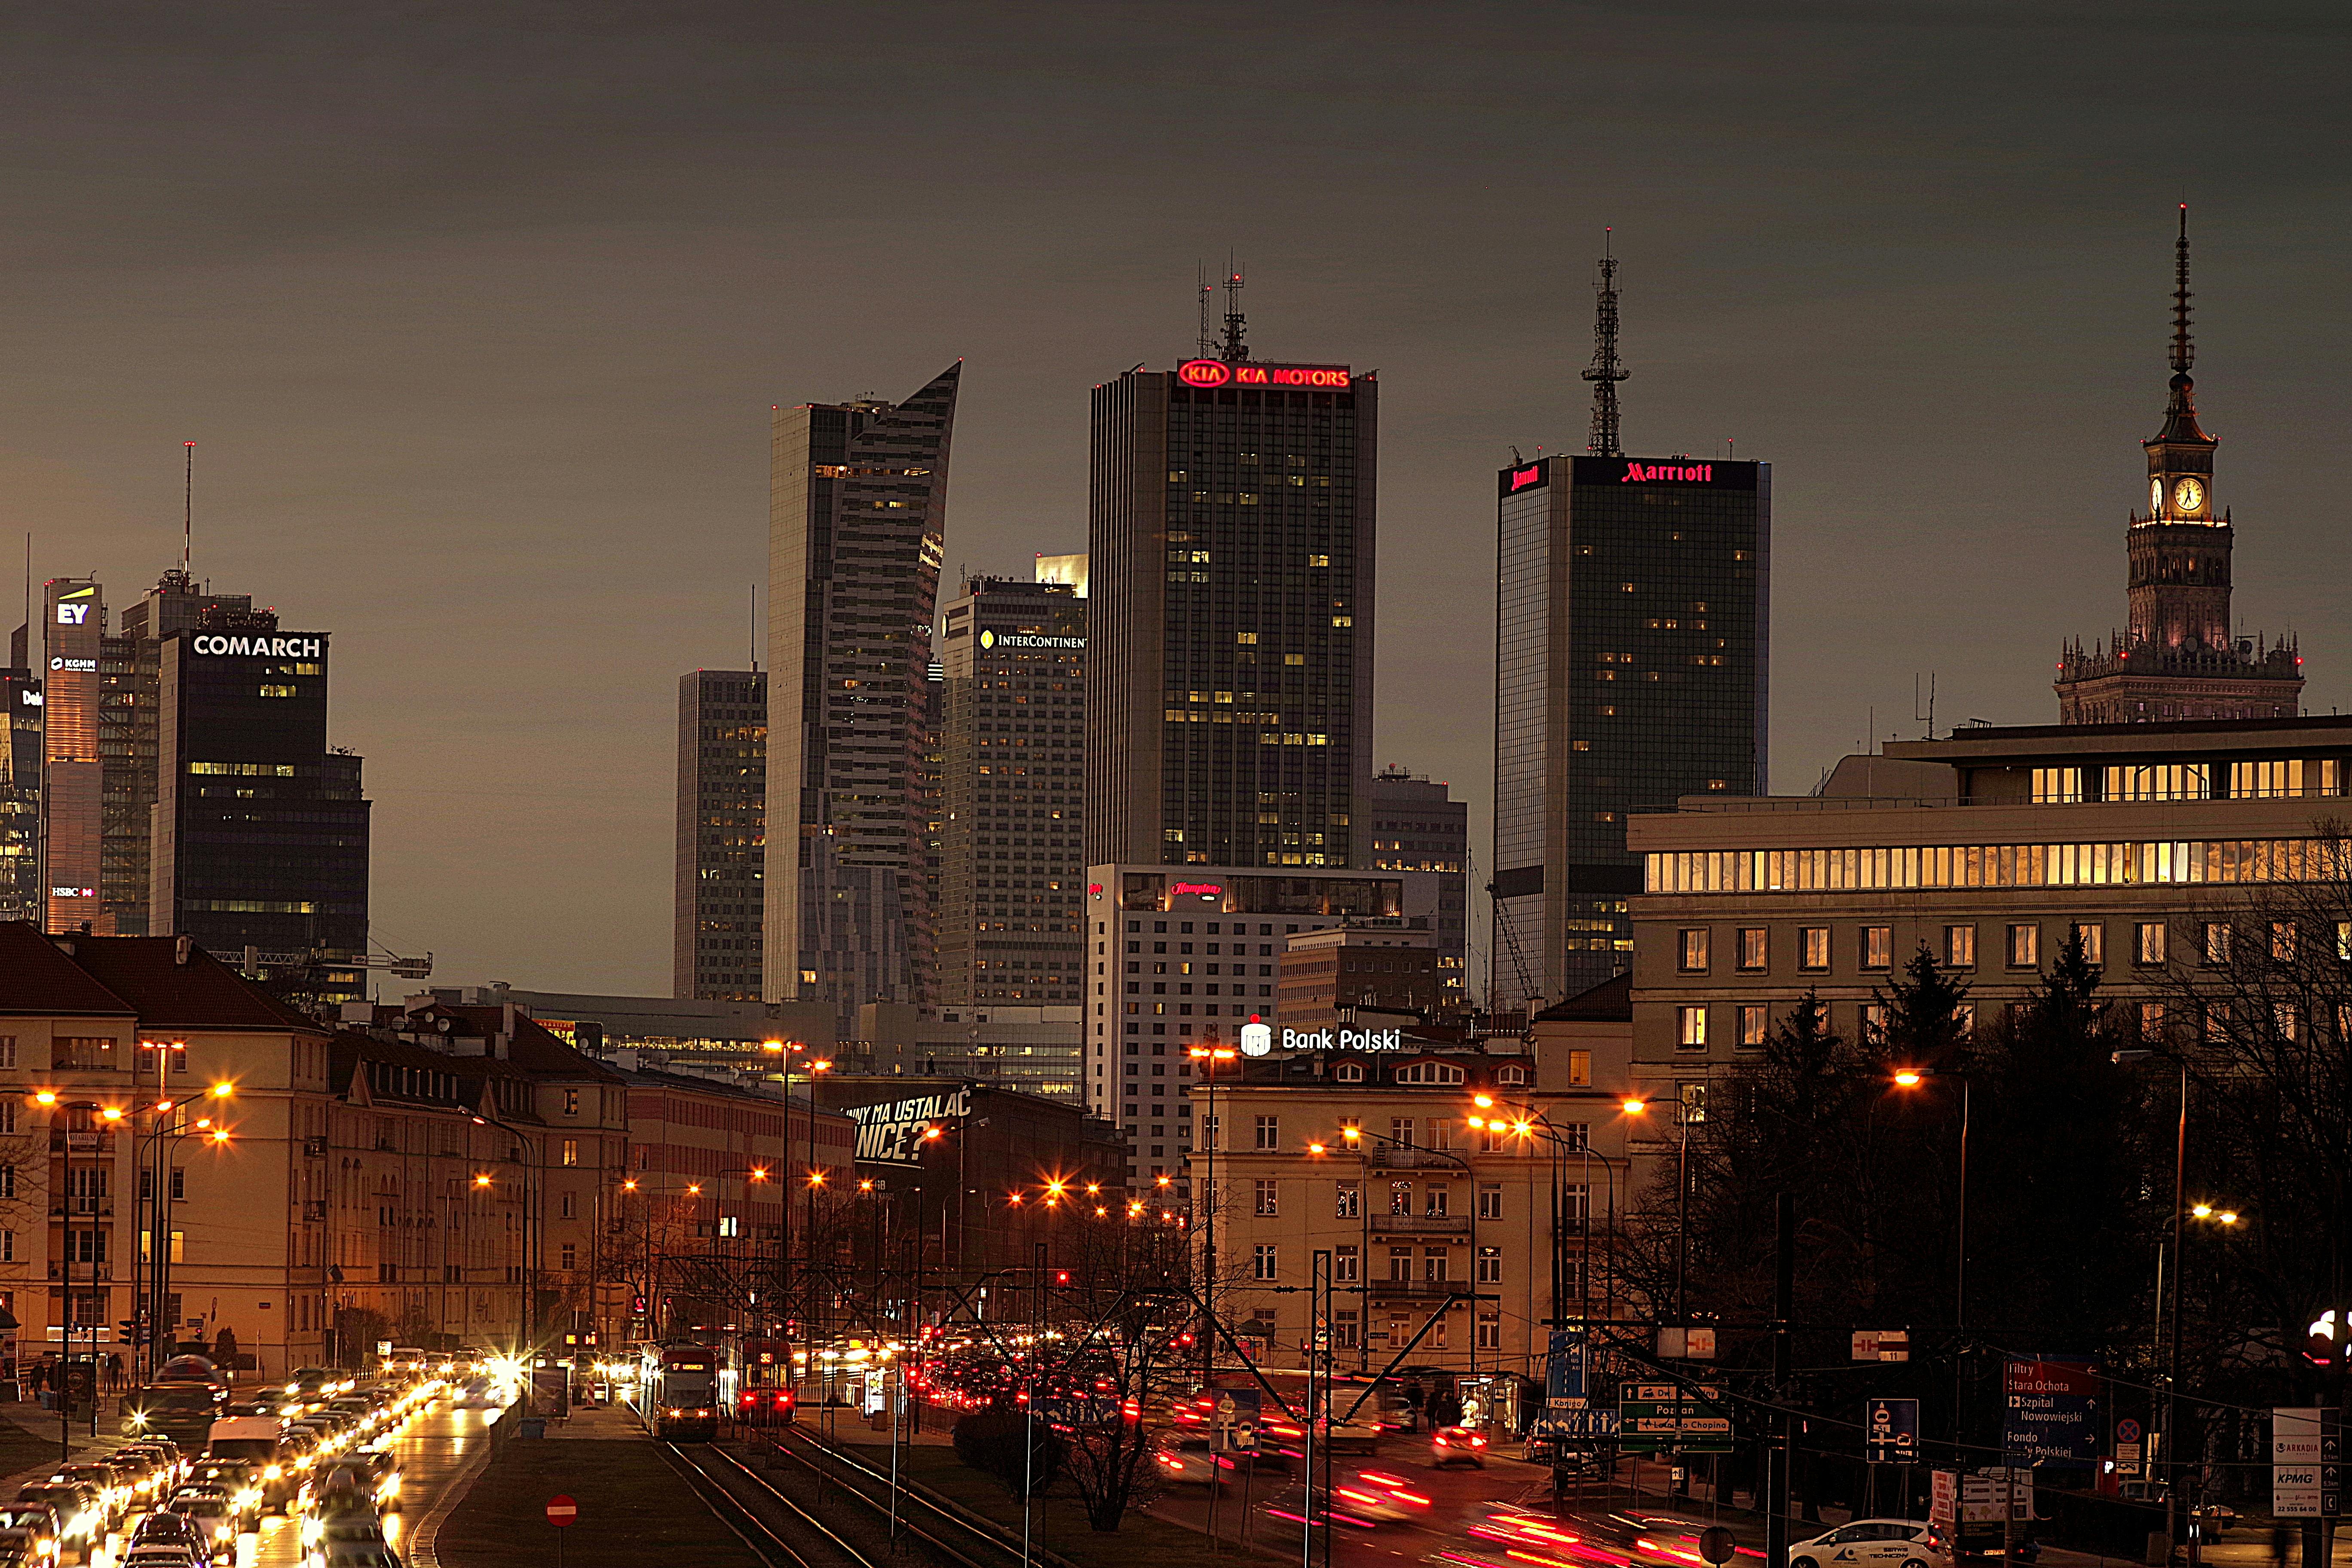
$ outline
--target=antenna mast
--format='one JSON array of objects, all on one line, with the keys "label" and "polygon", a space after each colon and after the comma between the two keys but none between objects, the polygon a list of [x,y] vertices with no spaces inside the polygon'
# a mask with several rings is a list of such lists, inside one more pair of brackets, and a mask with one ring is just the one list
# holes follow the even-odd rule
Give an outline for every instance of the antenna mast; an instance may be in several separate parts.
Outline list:
[{"label": "antenna mast", "polygon": [[749,587],[750,608],[749,627],[750,638],[751,671],[756,675],[759,671],[758,584],[755,580]]},{"label": "antenna mast", "polygon": [[2186,374],[2193,366],[2193,347],[2190,336],[2189,242],[2187,231],[2188,205],[2182,202],[2179,210],[2179,233],[2177,242],[2175,328],[2170,363],[2175,374]]},{"label": "antenna mast", "polygon": [[181,571],[184,576],[189,575],[192,564],[193,509],[193,468],[195,442],[185,442],[185,472],[184,485],[184,549]]},{"label": "antenna mast", "polygon": [[1214,286],[1207,279],[1204,262],[1196,266],[1196,279],[1199,299],[1199,326],[1196,342],[1198,356],[1204,359],[1216,357],[1217,345],[1213,325],[1212,306]]},{"label": "antenna mast", "polygon": [[1249,358],[1244,340],[1245,324],[1239,302],[1244,281],[1242,273],[1229,259],[1229,270],[1223,285],[1227,297],[1227,309],[1224,320],[1224,338],[1218,356],[1229,363],[1239,363]]},{"label": "antenna mast", "polygon": [[1604,256],[1600,261],[1601,278],[1596,287],[1597,301],[1594,358],[1581,378],[1594,384],[1594,393],[1588,451],[1599,457],[1622,456],[1617,384],[1630,378],[1619,357],[1619,301],[1613,280],[1617,265],[1613,258],[1613,229],[1604,229]]}]

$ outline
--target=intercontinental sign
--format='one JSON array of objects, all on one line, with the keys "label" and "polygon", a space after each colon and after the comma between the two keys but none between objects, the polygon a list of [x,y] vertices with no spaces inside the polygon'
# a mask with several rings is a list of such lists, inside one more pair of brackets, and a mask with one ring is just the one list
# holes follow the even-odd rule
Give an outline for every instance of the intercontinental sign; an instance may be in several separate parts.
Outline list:
[{"label": "intercontinental sign", "polygon": [[1023,633],[1002,633],[983,628],[979,637],[979,645],[984,651],[1002,647],[1019,650],[1085,650],[1086,639],[1081,637],[1049,636]]}]

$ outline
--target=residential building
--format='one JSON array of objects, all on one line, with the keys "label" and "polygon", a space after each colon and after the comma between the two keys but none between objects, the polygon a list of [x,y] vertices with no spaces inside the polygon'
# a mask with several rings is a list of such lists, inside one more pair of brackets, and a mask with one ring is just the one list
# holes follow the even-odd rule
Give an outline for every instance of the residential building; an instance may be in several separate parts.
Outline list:
[{"label": "residential building", "polygon": [[2292,719],[2298,714],[2304,675],[2296,640],[2239,637],[2231,613],[2233,518],[2214,493],[2214,455],[2219,440],[2202,430],[2195,405],[2187,206],[2182,205],[2176,250],[2176,284],[2169,395],[2162,426],[2144,445],[2148,478],[2148,510],[2132,515],[2126,529],[2128,628],[2088,647],[2077,638],[2062,648],[2056,689],[2063,723],[2086,724],[2224,719]]},{"label": "residential building", "polygon": [[769,620],[770,721],[762,947],[767,999],[829,1003],[843,1024],[866,1001],[925,1001],[932,956],[926,890],[930,806],[926,783],[932,652],[929,645],[944,540],[950,447],[961,363],[898,405],[872,401],[778,408],[772,416]]},{"label": "residential building", "polygon": [[1637,1073],[1692,1091],[1757,1054],[1799,997],[1818,992],[1838,1033],[1855,1039],[1879,1027],[1888,978],[1922,950],[1968,984],[1976,1018],[2034,996],[2068,939],[2078,936],[2103,973],[2103,994],[2157,1037],[2190,1025],[2164,1012],[2213,951],[2228,952],[2232,905],[2284,883],[2328,879],[2352,763],[2352,718],[1967,728],[1946,739],[1886,743],[1883,754],[1845,757],[1816,795],[1750,799],[1692,796],[1675,812],[1636,818],[1632,846],[1644,857],[1647,892],[1634,900],[1633,1030]]},{"label": "residential building", "polygon": [[1373,777],[1370,794],[1371,868],[1438,874],[1439,901],[1434,932],[1440,969],[1440,1009],[1468,1008],[1468,804],[1452,798],[1449,786],[1391,764]]},{"label": "residential building", "polygon": [[1273,1023],[1277,1016],[1276,971],[1283,942],[1301,932],[1346,925],[1433,933],[1439,891],[1436,873],[1383,873],[1339,868],[1183,868],[1148,863],[1092,865],[1087,873],[1087,1107],[1095,1114],[1115,1121],[1129,1143],[1129,1180],[1174,1173],[1192,1140],[1190,1046],[1209,1041],[1234,1042],[1247,1022]]},{"label": "residential building", "polygon": [[1081,805],[1087,649],[1085,601],[1071,585],[973,576],[945,610],[941,643],[944,671],[937,996],[941,1007],[1076,1004],[1083,979]]},{"label": "residential building", "polygon": [[1164,371],[1138,367],[1094,388],[1089,503],[1089,686],[1086,757],[1087,858],[1091,864],[1327,868],[1367,866],[1373,690],[1377,379],[1347,367],[1255,359],[1235,309],[1222,343]]},{"label": "residential building", "polygon": [[1466,1047],[1457,1036],[1406,1030],[1396,1050],[1328,1049],[1222,1069],[1202,1141],[1188,1157],[1195,1243],[1211,1248],[1226,1315],[1274,1366],[1302,1364],[1310,1335],[1310,1274],[1317,1254],[1330,1255],[1332,1346],[1341,1367],[1375,1373],[1409,1346],[1408,1363],[1453,1372],[1466,1402],[1474,1394],[1496,1425],[1516,1430],[1513,1388],[1485,1380],[1502,1374],[1539,1379],[1549,1324],[1625,1312],[1608,1261],[1618,1220],[1632,1208],[1627,1117],[1619,1106],[1628,1081],[1627,983],[1621,979],[1549,1010],[1533,1026],[1532,1048],[1517,1040]]},{"label": "residential building", "polygon": [[675,995],[683,998],[756,1003],[762,997],[762,922],[766,806],[767,676],[759,671],[696,670],[679,678],[673,968]]},{"label": "residential building", "polygon": [[1435,1014],[1445,993],[1434,933],[1388,928],[1364,928],[1344,925],[1287,937],[1276,965],[1280,1024],[1285,1030],[1315,1031],[1338,1024],[1358,1007],[1412,1016]]}]

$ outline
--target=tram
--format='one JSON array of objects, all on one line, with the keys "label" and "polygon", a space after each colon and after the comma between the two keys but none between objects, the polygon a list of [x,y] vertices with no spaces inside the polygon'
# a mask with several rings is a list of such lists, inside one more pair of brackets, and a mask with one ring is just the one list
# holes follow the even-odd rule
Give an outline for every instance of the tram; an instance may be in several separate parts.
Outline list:
[{"label": "tram", "polygon": [[640,1415],[656,1437],[676,1441],[709,1441],[717,1436],[719,1423],[731,1401],[735,1375],[724,1347],[709,1343],[673,1342],[646,1347],[642,1351],[637,1400]]}]

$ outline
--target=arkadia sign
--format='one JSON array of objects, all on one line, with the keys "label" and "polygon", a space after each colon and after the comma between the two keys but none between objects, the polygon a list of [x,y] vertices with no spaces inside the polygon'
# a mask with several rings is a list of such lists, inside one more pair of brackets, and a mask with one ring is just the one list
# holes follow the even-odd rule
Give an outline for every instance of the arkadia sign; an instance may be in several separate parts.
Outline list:
[{"label": "arkadia sign", "polygon": [[1285,1028],[1280,1031],[1281,1047],[1286,1050],[1402,1050],[1404,1047],[1401,1029],[1326,1029],[1307,1031]]},{"label": "arkadia sign", "polygon": [[943,1122],[966,1117],[971,1108],[971,1089],[968,1085],[956,1089],[845,1109],[856,1130],[855,1160],[918,1164],[927,1131]]}]

